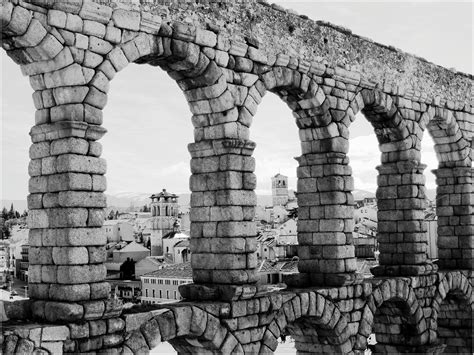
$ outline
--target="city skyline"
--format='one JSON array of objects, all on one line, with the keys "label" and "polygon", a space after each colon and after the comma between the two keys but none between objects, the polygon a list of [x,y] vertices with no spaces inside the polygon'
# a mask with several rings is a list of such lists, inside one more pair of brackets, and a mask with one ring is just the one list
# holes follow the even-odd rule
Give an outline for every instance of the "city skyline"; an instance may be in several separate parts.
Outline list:
[{"label": "city skyline", "polygon": [[[161,69],[148,66],[131,65],[113,80],[109,94],[109,101],[104,111],[104,126],[110,131],[101,141],[104,148],[103,156],[108,162],[107,182],[108,186],[107,193],[112,194],[125,191],[137,192],[153,192],[165,187],[176,193],[189,193],[188,182],[190,174],[187,144],[193,141],[193,130],[190,118],[191,114],[180,90]],[[417,55],[437,64],[468,72],[472,61],[472,14],[468,2],[450,3],[434,2],[391,3],[387,2],[343,3],[283,1],[277,3],[317,20],[328,21],[350,28],[353,32]],[[2,180],[1,199],[25,199],[28,193],[28,149],[31,143],[27,133],[33,124],[34,108],[28,79],[21,76],[19,68],[2,52],[1,56],[2,76],[2,110],[1,137],[2,157],[1,172]],[[289,108],[273,94],[267,94],[259,108],[251,128],[250,139],[256,142],[257,146],[254,156],[256,160],[257,193],[270,194],[270,177],[278,172],[289,176],[290,188],[296,189],[296,162],[293,157],[300,155],[298,132]],[[351,128],[350,157],[354,175],[356,189],[376,191],[376,167],[380,161],[377,142],[369,123],[359,114]],[[429,165],[425,172],[428,188],[434,188],[434,177],[430,170],[438,167],[431,139],[426,133],[422,143],[422,162]],[[398,20],[399,16],[404,16],[403,24]],[[443,43],[443,50],[439,51],[439,43]],[[458,17],[448,15],[455,12]],[[9,90],[5,90],[6,82]]]}]

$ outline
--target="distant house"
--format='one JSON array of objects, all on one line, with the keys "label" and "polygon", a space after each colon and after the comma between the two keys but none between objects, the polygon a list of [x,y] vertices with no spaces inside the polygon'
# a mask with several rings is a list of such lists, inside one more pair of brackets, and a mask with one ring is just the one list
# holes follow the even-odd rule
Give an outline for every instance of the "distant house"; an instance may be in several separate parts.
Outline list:
[{"label": "distant house", "polygon": [[278,230],[278,234],[277,241],[279,245],[286,244],[297,244],[297,221],[294,219],[289,219],[289,220],[283,223],[277,230]]},{"label": "distant house", "polygon": [[143,275],[162,268],[168,265],[169,264],[165,264],[164,259],[162,256],[149,256],[139,261],[135,264],[135,272],[136,278],[138,278]]},{"label": "distant house", "polygon": [[119,242],[124,241],[129,242],[134,241],[134,236],[133,225],[127,221],[123,220],[105,220],[102,228],[107,236],[107,242]]},{"label": "distant house", "polygon": [[163,254],[166,260],[171,263],[180,263],[185,262],[190,260],[189,235],[180,232],[178,228],[175,231],[167,233],[162,239],[163,247]]},{"label": "distant house", "polygon": [[133,259],[136,262],[141,260],[145,258],[150,255],[150,250],[146,248],[142,245],[133,241],[122,248],[113,250],[113,263],[122,263],[127,260],[127,258]]},{"label": "distant house", "polygon": [[17,271],[16,273],[18,278],[23,281],[27,282],[28,280],[29,255],[29,244],[25,244],[21,246],[21,259],[16,262],[17,267]]},{"label": "distant house", "polygon": [[376,205],[366,205],[361,207],[354,210],[354,220],[356,224],[358,223],[362,223],[371,228],[377,229],[378,220],[377,213],[378,210]]},{"label": "distant house", "polygon": [[177,301],[182,299],[178,289],[179,285],[190,283],[192,283],[192,271],[190,262],[185,263],[170,265],[159,270],[153,271],[140,277],[142,285],[141,303],[149,304],[171,302]]},{"label": "distant house", "polygon": [[113,294],[122,299],[126,301],[136,301],[139,297],[141,293],[141,282],[137,280],[107,280],[111,286],[111,290]]},{"label": "distant house", "polygon": [[259,280],[256,282],[259,284],[277,284],[283,282],[283,275],[292,274],[298,272],[297,265],[297,261],[289,260],[274,261],[266,260],[261,260],[257,268],[258,272]]}]

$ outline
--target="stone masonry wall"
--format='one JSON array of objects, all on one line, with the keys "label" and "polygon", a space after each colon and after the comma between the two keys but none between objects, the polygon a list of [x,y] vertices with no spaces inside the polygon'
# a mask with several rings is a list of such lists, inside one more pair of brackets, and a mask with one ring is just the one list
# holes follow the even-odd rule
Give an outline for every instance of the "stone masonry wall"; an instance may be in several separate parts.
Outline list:
[{"label": "stone masonry wall", "polygon": [[[3,310],[2,349],[5,354],[21,352],[27,354],[41,350],[53,353],[103,351],[109,353],[146,353],[164,341],[169,341],[178,352],[189,353],[213,352],[222,354],[239,353],[272,353],[277,347],[279,338],[290,334],[295,340],[295,345],[299,353],[362,353],[367,347],[367,337],[374,332],[377,343],[373,349],[376,353],[388,353],[413,352],[425,354],[437,354],[443,351],[465,353],[472,353],[472,337],[473,295],[469,279],[472,275],[459,272],[448,272],[412,277],[387,279],[379,278],[368,280],[358,285],[300,290],[278,290],[246,300],[226,302],[182,302],[171,305],[161,305],[145,311],[135,310],[124,311],[122,315],[94,321],[48,325],[32,323],[27,325],[6,320],[6,316],[19,315],[19,308],[8,302]],[[22,317],[31,319],[31,315],[23,313]]]}]

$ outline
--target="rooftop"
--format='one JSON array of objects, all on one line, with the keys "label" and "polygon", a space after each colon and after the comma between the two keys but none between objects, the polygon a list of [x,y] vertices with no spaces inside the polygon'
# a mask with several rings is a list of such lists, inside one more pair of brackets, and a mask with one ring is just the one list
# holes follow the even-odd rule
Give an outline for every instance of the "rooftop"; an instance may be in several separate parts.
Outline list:
[{"label": "rooftop", "polygon": [[178,195],[167,192],[166,189],[163,189],[161,192],[153,194],[149,197],[152,198],[150,199],[163,197],[166,198],[178,198]]},{"label": "rooftop", "polygon": [[145,277],[164,278],[192,279],[192,271],[191,266],[189,261],[185,263],[175,264],[164,267],[162,269],[153,271],[149,273],[142,275],[141,278]]}]

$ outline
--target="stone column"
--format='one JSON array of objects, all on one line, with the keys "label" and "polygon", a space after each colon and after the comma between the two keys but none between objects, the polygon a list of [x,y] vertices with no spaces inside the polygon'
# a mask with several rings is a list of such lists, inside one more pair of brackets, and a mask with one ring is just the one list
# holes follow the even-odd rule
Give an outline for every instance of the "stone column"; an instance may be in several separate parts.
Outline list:
[{"label": "stone column", "polygon": [[251,285],[257,282],[256,227],[254,220],[256,200],[255,190],[257,177],[253,174],[255,167],[255,160],[251,156],[256,144],[250,141],[234,139],[223,139],[189,144],[189,149],[192,157],[191,164],[192,175],[190,180],[191,198],[191,261],[194,285],[184,285],[179,289],[184,298],[207,298],[234,299],[242,296],[242,285]]},{"label": "stone column", "polygon": [[457,167],[455,168],[441,168],[432,171],[436,175],[437,189],[437,195],[436,199],[438,222],[438,229],[439,267],[446,269],[467,269],[472,270],[474,266],[474,199],[473,195],[474,191],[474,169],[471,167]]},{"label": "stone column", "polygon": [[380,266],[372,270],[375,275],[417,275],[433,271],[433,265],[427,263],[427,226],[424,220],[424,210],[426,202],[425,189],[425,178],[422,172],[427,166],[416,161],[402,161],[394,163],[387,163],[377,167],[379,172],[377,193],[378,207],[378,237],[380,252],[379,260]]},{"label": "stone column", "polygon": [[104,128],[84,122],[68,120],[75,114],[71,107],[62,110],[64,120],[52,123],[44,123],[34,126],[30,133],[33,143],[30,149],[31,161],[29,167],[30,180],[28,201],[29,213],[28,217],[29,235],[29,295],[33,300],[33,315],[51,321],[67,321],[96,319],[111,311],[110,304],[107,300],[110,290],[109,284],[105,282],[106,272],[105,234],[102,229],[106,199],[104,194],[106,183],[104,175],[106,170],[106,161],[100,158],[102,147],[97,141],[105,132]]},{"label": "stone column", "polygon": [[319,154],[306,154],[298,158],[299,166],[297,171],[298,179],[298,189],[297,196],[299,209],[298,214],[298,247],[300,279],[303,283],[308,283],[314,285],[341,285],[355,281],[356,262],[352,236],[354,224],[353,219],[353,198],[351,192],[353,188],[352,170],[348,165],[349,160],[344,153],[321,153]]},{"label": "stone column", "polygon": [[[30,74],[30,82],[35,92],[33,96],[36,108],[35,124],[30,133],[33,144],[30,149],[30,175],[28,203],[29,209],[28,224],[30,229],[29,274],[29,295],[34,300],[33,311],[35,316],[52,321],[66,321],[96,319],[115,311],[113,304],[108,301],[110,286],[106,281],[105,252],[106,237],[101,227],[105,218],[104,214],[106,181],[104,175],[106,171],[106,161],[100,158],[102,151],[101,143],[96,142],[107,132],[102,126],[102,108],[106,105],[108,85],[99,84],[94,78],[88,87],[94,71],[75,63],[58,70],[41,73],[45,70],[40,62],[37,67],[29,68],[41,74]],[[60,67],[68,64],[69,60],[60,58],[57,63]],[[104,76],[99,72],[96,77]]]}]

